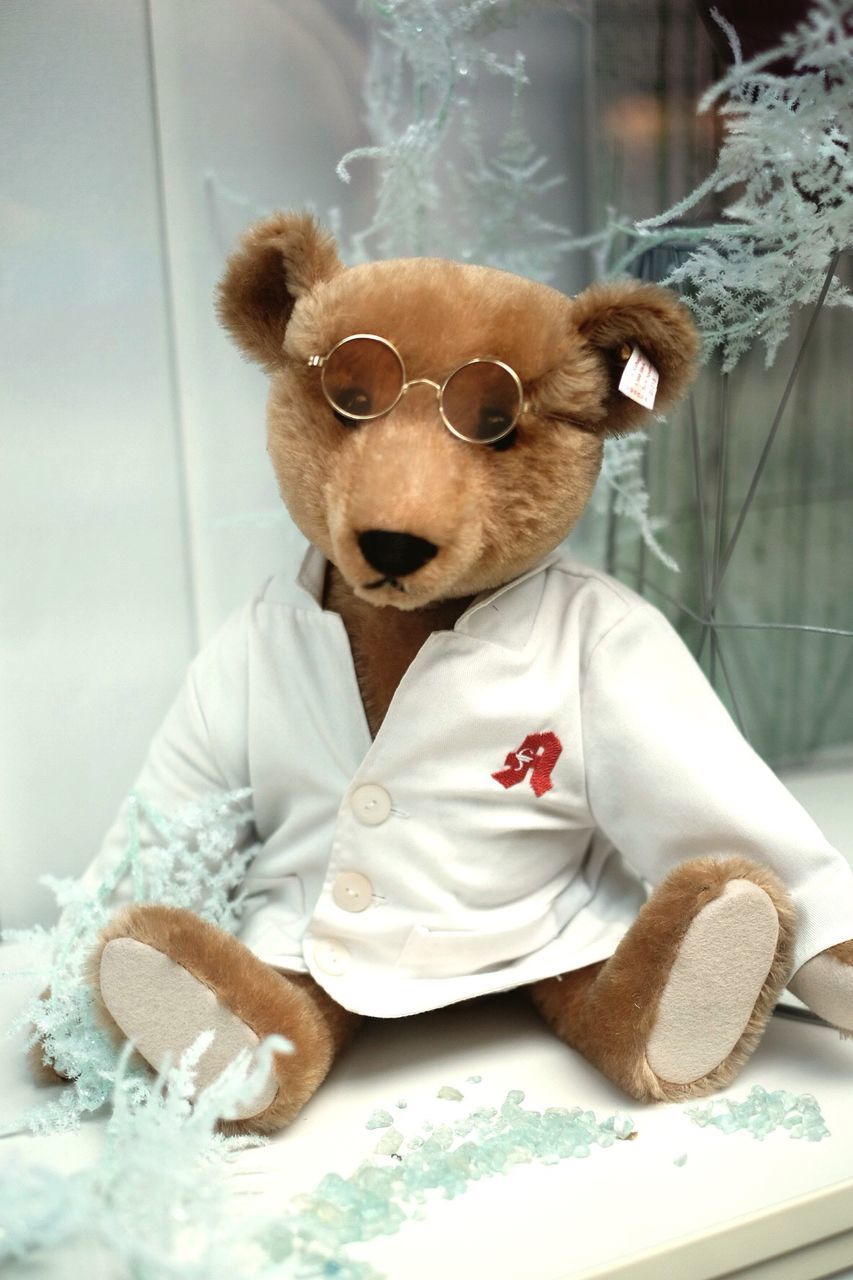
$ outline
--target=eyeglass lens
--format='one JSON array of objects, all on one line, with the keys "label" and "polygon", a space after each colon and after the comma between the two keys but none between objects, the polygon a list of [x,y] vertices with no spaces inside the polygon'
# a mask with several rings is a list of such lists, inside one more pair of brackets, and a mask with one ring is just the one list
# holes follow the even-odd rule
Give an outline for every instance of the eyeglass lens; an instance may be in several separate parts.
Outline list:
[{"label": "eyeglass lens", "polygon": [[[355,337],[341,343],[329,356],[323,367],[322,384],[327,398],[338,411],[357,420],[375,417],[387,412],[396,404],[405,384],[405,373],[400,358],[391,346],[370,337]],[[521,410],[521,389],[508,369],[493,361],[479,360],[462,366],[449,377],[442,391],[440,407],[444,420],[456,434],[469,441],[485,443],[499,439],[512,428]]]},{"label": "eyeglass lens", "polygon": [[370,338],[355,337],[342,343],[330,354],[323,368],[323,390],[333,406],[345,415],[357,418],[375,417],[390,410],[399,398],[404,382],[404,371],[400,358],[390,346]]},{"label": "eyeglass lens", "polygon": [[441,399],[441,409],[446,421],[457,434],[469,441],[487,443],[500,439],[513,427],[521,408],[521,395],[519,386],[508,369],[493,361],[481,360],[463,366],[454,372],[446,382]]}]

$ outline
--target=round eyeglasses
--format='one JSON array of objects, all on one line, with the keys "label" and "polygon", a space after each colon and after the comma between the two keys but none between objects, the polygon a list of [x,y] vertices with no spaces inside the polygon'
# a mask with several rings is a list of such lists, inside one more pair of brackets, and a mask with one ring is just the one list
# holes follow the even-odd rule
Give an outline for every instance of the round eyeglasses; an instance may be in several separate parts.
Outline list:
[{"label": "round eyeglasses", "polygon": [[485,358],[472,359],[459,366],[440,384],[426,378],[407,380],[402,357],[392,342],[376,335],[354,334],[339,341],[326,356],[311,356],[307,364],[321,369],[321,387],[326,400],[336,412],[356,422],[373,420],[389,413],[412,386],[424,384],[432,387],[437,395],[439,412],[445,426],[454,436],[471,443],[494,444],[512,431],[525,408],[523,389],[520,378],[512,368],[500,360]]}]

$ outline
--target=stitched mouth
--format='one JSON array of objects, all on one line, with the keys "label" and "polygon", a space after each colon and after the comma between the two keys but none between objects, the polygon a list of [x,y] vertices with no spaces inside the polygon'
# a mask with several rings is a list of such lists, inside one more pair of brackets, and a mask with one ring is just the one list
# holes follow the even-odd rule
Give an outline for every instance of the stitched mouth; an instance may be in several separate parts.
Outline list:
[{"label": "stitched mouth", "polygon": [[396,579],[387,575],[375,581],[363,584],[365,590],[375,590],[387,585],[405,594],[407,589]]}]

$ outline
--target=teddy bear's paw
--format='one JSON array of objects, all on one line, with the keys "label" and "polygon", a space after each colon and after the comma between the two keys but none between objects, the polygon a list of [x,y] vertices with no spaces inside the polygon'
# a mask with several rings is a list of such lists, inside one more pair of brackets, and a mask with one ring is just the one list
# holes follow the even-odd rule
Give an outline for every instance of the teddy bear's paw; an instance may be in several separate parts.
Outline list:
[{"label": "teddy bear's paw", "polygon": [[[104,1007],[141,1056],[158,1072],[176,1063],[205,1030],[214,1032],[214,1039],[197,1064],[195,1082],[196,1094],[213,1082],[241,1052],[253,1057],[261,1041],[258,1035],[217,998],[215,992],[158,949],[128,936],[109,940],[100,956],[100,992]],[[273,1065],[253,1098],[247,1098],[241,1108],[221,1118],[228,1120],[245,1120],[269,1108],[279,1090]]]},{"label": "teddy bear's paw", "polygon": [[789,983],[789,989],[817,1014],[847,1034],[853,1034],[853,940],[832,947],[814,957],[801,966]]},{"label": "teddy bear's paw", "polygon": [[691,859],[677,866],[651,895],[610,959],[533,985],[533,1000],[557,1033],[635,1099],[679,1101],[707,1094],[729,1083],[756,1045],[789,974],[795,914],[786,888],[767,869],[741,857]]},{"label": "teddy bear's paw", "polygon": [[779,933],[779,917],[769,894],[748,879],[734,879],[727,882],[721,893],[698,912],[686,930],[660,998],[657,1014],[646,1045],[646,1062],[660,1082],[684,1086],[704,1079],[722,1067],[747,1030],[775,959]]},{"label": "teddy bear's paw", "polygon": [[274,1033],[286,1037],[293,1046],[291,1053],[274,1053],[268,1077],[259,1087],[257,1094],[234,1113],[221,1118],[220,1127],[229,1132],[275,1132],[297,1115],[327,1074],[337,1050],[347,1041],[359,1019],[337,1005],[306,975],[281,973],[258,958],[238,939],[184,909],[148,904],[125,908],[107,925],[90,966],[90,980],[102,1021],[118,1040],[129,1039],[154,1070],[162,1070],[168,1057],[172,1064],[207,1030],[214,1030],[214,1041],[199,1062],[196,1090],[203,1089],[243,1051],[255,1054],[261,1041]]}]

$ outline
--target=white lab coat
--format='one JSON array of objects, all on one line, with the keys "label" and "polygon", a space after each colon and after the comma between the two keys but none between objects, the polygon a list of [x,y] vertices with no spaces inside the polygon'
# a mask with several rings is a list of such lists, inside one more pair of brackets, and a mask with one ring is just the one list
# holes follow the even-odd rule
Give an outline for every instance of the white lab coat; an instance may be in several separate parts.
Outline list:
[{"label": "white lab coat", "polygon": [[[796,967],[831,944],[853,937],[853,872],[742,738],[676,633],[654,608],[616,581],[555,553],[513,582],[474,601],[452,630],[431,635],[405,675],[375,741],[369,736],[343,621],[320,607],[325,561],[310,548],[297,581],[280,574],[228,621],[194,661],[180,695],[156,738],[135,789],[164,814],[211,790],[251,787],[260,852],[249,871],[249,897],[239,936],[260,958],[287,971],[308,971],[342,1006],[370,1015],[395,1018],[585,966],[611,955],[645,898],[642,880],[657,883],[677,862],[700,855],[744,855],[771,866],[788,886],[797,908]],[[122,813],[86,877],[98,882],[126,847],[126,824]]]}]

